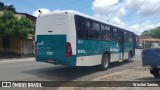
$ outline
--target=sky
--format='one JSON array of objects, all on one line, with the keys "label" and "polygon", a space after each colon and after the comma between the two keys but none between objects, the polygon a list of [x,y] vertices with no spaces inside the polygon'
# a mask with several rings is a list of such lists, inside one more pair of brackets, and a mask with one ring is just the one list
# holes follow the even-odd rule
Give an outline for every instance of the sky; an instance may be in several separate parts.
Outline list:
[{"label": "sky", "polygon": [[94,17],[105,21],[109,21],[109,22],[132,31],[138,35],[139,35],[145,30],[152,29],[156,27],[160,26],[160,0],[0,0],[2,2],[6,5],[14,5],[16,9],[17,12],[27,13],[32,15],[37,16],[38,14],[38,10],[40,10],[44,13],[47,13],[62,10],[73,10],[81,12]]}]

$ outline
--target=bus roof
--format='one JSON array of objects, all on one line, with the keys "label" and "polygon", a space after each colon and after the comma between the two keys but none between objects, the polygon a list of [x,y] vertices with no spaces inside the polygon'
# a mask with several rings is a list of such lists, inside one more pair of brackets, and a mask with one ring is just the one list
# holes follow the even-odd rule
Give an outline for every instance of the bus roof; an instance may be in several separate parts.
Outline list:
[{"label": "bus roof", "polygon": [[77,15],[87,18],[100,22],[107,24],[114,27],[117,27],[123,30],[123,31],[132,32],[130,33],[136,34],[134,33],[133,32],[128,30],[128,29],[123,28],[119,26],[109,22],[103,21],[99,19],[88,15],[77,11],[71,10],[63,10],[61,11],[55,11],[47,13],[43,13],[38,17],[44,16],[48,16],[58,14],[66,13],[70,14]]}]

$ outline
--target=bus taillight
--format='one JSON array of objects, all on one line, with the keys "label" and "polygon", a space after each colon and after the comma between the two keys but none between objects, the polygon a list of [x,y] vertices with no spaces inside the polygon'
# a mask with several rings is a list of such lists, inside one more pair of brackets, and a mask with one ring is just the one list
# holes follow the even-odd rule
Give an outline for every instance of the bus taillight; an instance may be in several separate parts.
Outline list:
[{"label": "bus taillight", "polygon": [[66,57],[68,57],[72,56],[72,48],[70,43],[68,42],[67,41],[66,50]]}]

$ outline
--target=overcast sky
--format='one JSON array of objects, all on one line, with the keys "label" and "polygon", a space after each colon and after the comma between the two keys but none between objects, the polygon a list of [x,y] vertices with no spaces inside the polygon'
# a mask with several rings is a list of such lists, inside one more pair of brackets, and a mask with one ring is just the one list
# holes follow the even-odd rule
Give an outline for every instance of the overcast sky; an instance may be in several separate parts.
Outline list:
[{"label": "overcast sky", "polygon": [[5,3],[7,5],[11,5],[11,4],[15,6],[18,12],[22,12],[31,14],[32,15],[37,16],[38,14],[37,10],[41,9],[42,12],[46,13],[55,11],[60,10],[75,10],[103,20],[108,21],[115,24],[128,29],[129,30],[134,32],[139,35],[145,30],[154,28],[158,26],[160,26],[160,0],[0,0],[0,1]]}]

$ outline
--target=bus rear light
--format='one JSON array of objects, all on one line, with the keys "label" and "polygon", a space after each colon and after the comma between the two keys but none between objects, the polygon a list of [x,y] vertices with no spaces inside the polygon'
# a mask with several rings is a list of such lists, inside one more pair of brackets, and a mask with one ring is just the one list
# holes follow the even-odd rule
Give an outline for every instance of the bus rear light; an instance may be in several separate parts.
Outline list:
[{"label": "bus rear light", "polygon": [[70,43],[68,42],[67,41],[66,50],[66,57],[68,57],[72,56],[72,48]]}]

